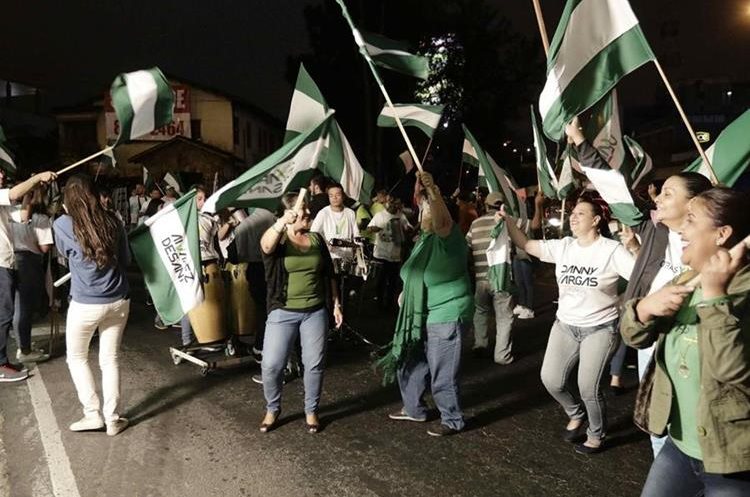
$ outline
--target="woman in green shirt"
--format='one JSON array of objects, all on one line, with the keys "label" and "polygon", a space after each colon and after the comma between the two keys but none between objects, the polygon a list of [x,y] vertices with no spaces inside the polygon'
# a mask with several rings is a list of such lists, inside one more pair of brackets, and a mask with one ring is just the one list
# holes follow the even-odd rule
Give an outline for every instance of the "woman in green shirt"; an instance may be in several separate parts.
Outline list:
[{"label": "woman in green shirt", "polygon": [[283,373],[290,351],[298,337],[301,343],[304,372],[306,429],[310,434],[319,431],[318,408],[322,385],[329,311],[326,306],[327,287],[333,298],[333,314],[336,326],[341,327],[343,316],[330,255],[325,242],[321,235],[309,231],[311,223],[310,212],[305,201],[295,210],[298,193],[290,193],[283,197],[284,214],[261,236],[261,245],[268,289],[268,311],[263,348],[262,375],[264,393],[267,403],[266,413],[259,430],[265,433],[275,426],[281,410],[281,395],[283,383]]},{"label": "woman in green shirt", "polygon": [[[640,388],[635,418],[639,426],[655,436],[668,435],[667,442],[654,461],[643,489],[642,497],[742,496],[750,496],[750,315],[748,311],[750,288],[750,271],[744,242],[739,251],[727,251],[750,235],[750,223],[745,211],[749,202],[746,195],[724,188],[714,188],[695,197],[689,204],[687,218],[681,229],[683,244],[682,263],[693,268],[669,285],[646,297],[628,302],[621,330],[625,342],[636,348],[644,348],[656,343],[654,358]],[[692,278],[700,273],[700,283],[693,289]]]}]

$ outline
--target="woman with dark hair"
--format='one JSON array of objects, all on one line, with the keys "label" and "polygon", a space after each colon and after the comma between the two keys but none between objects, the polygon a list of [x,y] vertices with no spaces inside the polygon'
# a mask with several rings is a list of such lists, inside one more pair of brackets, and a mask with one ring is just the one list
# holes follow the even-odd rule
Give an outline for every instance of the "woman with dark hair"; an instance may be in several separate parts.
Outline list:
[{"label": "woman with dark hair", "polygon": [[[130,256],[124,227],[114,213],[104,208],[90,178],[81,174],[68,179],[63,192],[63,201],[67,214],[54,221],[55,243],[60,254],[67,258],[71,276],[71,299],[66,322],[66,344],[68,365],[85,417],[69,426],[72,431],[98,430],[106,426],[107,435],[115,436],[127,427],[128,420],[118,415],[120,383],[118,354],[123,332],[128,319],[130,304],[126,269]],[[96,394],[94,379],[88,363],[89,346],[93,333],[99,328],[99,363],[102,373],[103,405]]]},{"label": "woman with dark hair", "polygon": [[[650,433],[666,437],[666,442],[653,463],[642,492],[643,497],[685,497],[698,495],[736,497],[750,495],[750,312],[750,269],[747,258],[747,237],[750,233],[750,222],[745,212],[749,200],[746,195],[724,188],[714,188],[698,195],[689,204],[687,218],[681,229],[683,245],[682,262],[693,269],[668,285],[644,298],[627,302],[621,329],[625,342],[636,348],[655,347],[654,360],[644,379],[637,400],[635,418],[638,425]],[[740,243],[739,250],[727,250]],[[692,280],[697,273],[701,282]]]},{"label": "woman with dark hair", "polygon": [[34,311],[41,309],[40,302],[47,303],[48,299],[43,299],[45,274],[44,269],[44,254],[48,253],[53,244],[53,238],[51,221],[45,212],[44,198],[46,190],[43,186],[39,186],[24,196],[18,218],[12,223],[14,252],[17,274],[22,276],[17,278],[13,326],[18,338],[18,348],[16,358],[22,363],[43,361],[49,359],[48,355],[38,350],[31,350],[31,330]]},{"label": "woman with dark hair", "polygon": [[[678,230],[686,219],[688,202],[697,195],[711,188],[711,183],[707,178],[697,173],[683,172],[668,178],[663,184],[660,192],[655,199],[656,211],[644,212],[643,221],[632,223],[622,230],[625,234],[621,238],[624,244],[637,255],[635,265],[624,294],[624,300],[646,296],[656,291],[688,268],[681,263],[682,243]],[[597,169],[610,167],[593,146],[587,142],[581,130],[577,118],[565,128],[566,133],[575,145],[582,166]],[[626,350],[622,345],[613,358],[610,370],[615,391],[622,386],[621,380]],[[653,348],[638,350],[638,361],[639,377],[642,377],[651,359]],[[655,456],[663,444],[663,440],[652,437],[652,448]]]},{"label": "woman with dark hair", "polygon": [[268,288],[267,308],[268,312],[263,347],[262,366],[262,383],[267,404],[265,416],[260,425],[260,431],[266,433],[275,427],[280,415],[284,368],[287,363],[287,358],[298,337],[301,344],[301,356],[304,367],[305,415],[305,430],[312,434],[317,433],[319,429],[318,409],[322,387],[329,314],[326,304],[327,289],[331,292],[333,303],[333,314],[337,329],[344,321],[331,258],[325,240],[320,234],[310,231],[311,221],[309,209],[304,199],[295,210],[298,194],[290,193],[281,198],[285,212],[263,235],[260,242]]},{"label": "woman with dark hair", "polygon": [[[586,441],[575,446],[577,452],[587,454],[597,453],[603,450],[606,433],[606,406],[600,383],[605,369],[618,343],[617,323],[618,315],[618,301],[617,284],[620,277],[629,279],[635,259],[621,244],[602,235],[607,229],[608,220],[600,203],[582,196],[571,213],[569,226],[574,237],[566,237],[560,240],[531,240],[517,227],[516,220],[504,214],[512,241],[519,248],[543,261],[556,264],[556,276],[559,288],[559,301],[556,319],[551,331],[541,371],[542,381],[549,392],[564,409],[570,419],[563,433],[563,439],[572,442]],[[578,384],[579,398],[568,387],[569,377],[575,369],[578,363]],[[588,418],[588,430],[584,429]]]}]

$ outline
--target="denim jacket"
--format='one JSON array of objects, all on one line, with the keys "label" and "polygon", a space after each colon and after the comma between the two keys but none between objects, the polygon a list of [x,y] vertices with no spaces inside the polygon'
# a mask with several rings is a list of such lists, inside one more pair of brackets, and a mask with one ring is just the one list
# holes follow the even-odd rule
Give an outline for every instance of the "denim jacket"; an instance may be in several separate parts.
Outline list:
[{"label": "denim jacket", "polygon": [[[705,472],[723,474],[750,470],[750,311],[750,266],[744,266],[730,282],[726,297],[697,305],[698,346],[701,367],[699,404],[697,408],[698,432]],[[640,387],[639,397],[644,397],[644,402],[636,407],[636,422],[640,417],[642,428],[655,435],[665,435],[669,421],[673,392],[672,385],[666,371],[663,352],[666,333],[673,331],[674,319],[657,319],[644,323],[639,322],[635,309],[639,299],[634,299],[627,302],[621,325],[621,333],[626,344],[636,348],[646,348],[656,342],[654,356],[656,363],[652,375],[647,374]],[[696,273],[688,272],[677,278],[674,283],[687,282]]]}]

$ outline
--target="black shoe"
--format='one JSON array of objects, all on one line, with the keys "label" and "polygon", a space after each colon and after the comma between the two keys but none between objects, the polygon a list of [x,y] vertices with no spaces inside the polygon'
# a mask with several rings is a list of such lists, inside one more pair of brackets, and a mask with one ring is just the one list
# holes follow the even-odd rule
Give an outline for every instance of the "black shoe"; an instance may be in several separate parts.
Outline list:
[{"label": "black shoe", "polygon": [[438,437],[449,436],[457,434],[461,431],[454,429],[442,424],[436,424],[435,426],[427,430],[427,434],[431,436]]},{"label": "black shoe", "polygon": [[473,348],[472,349],[472,354],[474,357],[479,359],[486,358],[490,357],[490,350],[486,347],[475,347]]},{"label": "black shoe", "polygon": [[563,439],[568,442],[572,443],[576,443],[585,440],[587,436],[586,431],[587,427],[585,422],[583,422],[576,428],[571,430],[565,429],[563,431]]},{"label": "black shoe", "polygon": [[599,446],[595,447],[585,445],[584,443],[576,444],[574,448],[577,453],[587,455],[596,454],[601,452],[605,450],[604,442],[602,441]]},{"label": "black shoe", "polygon": [[[263,385],[263,381],[262,374],[255,374],[251,376],[251,380],[255,383],[260,384],[258,385]],[[283,378],[283,382],[284,386],[286,384],[293,379],[297,377],[296,376],[289,374],[287,374],[287,370],[285,370]]]}]

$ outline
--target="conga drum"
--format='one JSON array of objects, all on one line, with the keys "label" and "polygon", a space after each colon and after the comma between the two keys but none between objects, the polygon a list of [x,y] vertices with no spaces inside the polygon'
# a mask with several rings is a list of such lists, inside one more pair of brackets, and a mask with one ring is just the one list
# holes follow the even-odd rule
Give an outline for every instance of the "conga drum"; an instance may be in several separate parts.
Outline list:
[{"label": "conga drum", "polygon": [[225,291],[221,271],[216,263],[211,263],[203,268],[204,284],[203,282],[204,301],[188,313],[189,319],[198,343],[203,344],[223,340],[227,335],[225,327]]},{"label": "conga drum", "polygon": [[228,276],[227,281],[229,297],[228,321],[231,329],[235,335],[251,335],[255,333],[257,309],[254,302],[251,297],[249,290],[249,284],[246,273],[247,269],[247,263],[233,264],[227,262],[226,269]]}]

